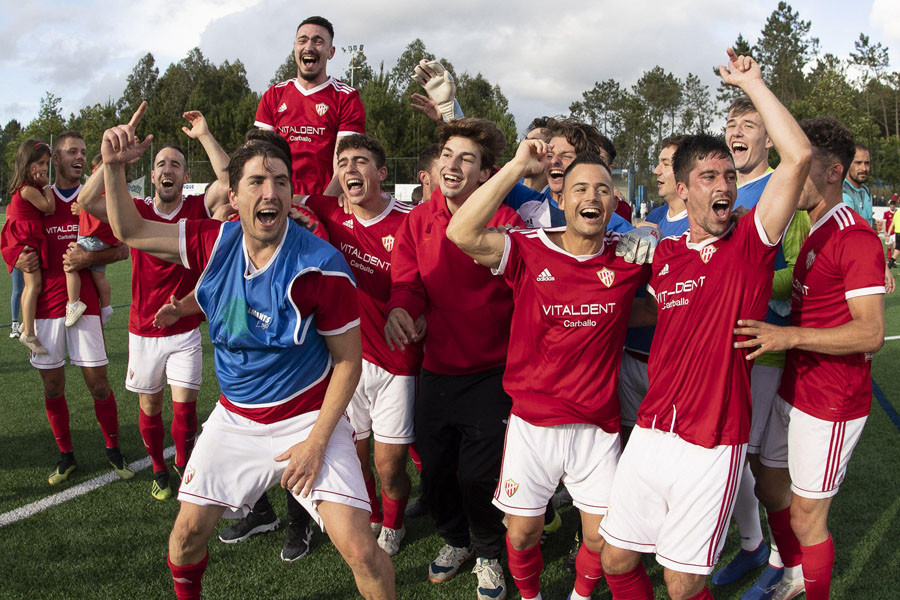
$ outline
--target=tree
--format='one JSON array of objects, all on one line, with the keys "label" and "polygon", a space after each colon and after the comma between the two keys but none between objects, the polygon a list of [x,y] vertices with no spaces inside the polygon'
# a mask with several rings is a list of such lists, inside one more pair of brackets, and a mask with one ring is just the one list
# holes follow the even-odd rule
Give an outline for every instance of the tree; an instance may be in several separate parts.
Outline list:
[{"label": "tree", "polygon": [[[640,97],[647,109],[647,116],[655,125],[656,143],[660,142],[662,138],[673,133],[675,125],[675,116],[682,102],[682,85],[679,79],[659,66],[656,66],[652,69],[644,73],[633,88],[633,92]],[[668,132],[665,131],[665,121],[668,116],[669,122]]]},{"label": "tree", "polygon": [[507,140],[505,155],[511,157],[515,152],[518,135],[513,115],[509,111],[508,102],[498,85],[493,85],[479,73],[473,77],[464,72],[457,81],[457,98],[466,115],[470,117],[484,118],[492,121],[505,133]]},{"label": "tree", "polygon": [[623,96],[623,91],[618,82],[612,79],[601,82],[595,82],[593,88],[582,93],[582,100],[573,102],[569,108],[572,117],[592,125],[605,135],[612,138],[620,129],[621,125],[616,109],[620,103]]},{"label": "tree", "polygon": [[155,104],[159,74],[159,70],[155,65],[155,59],[151,53],[147,53],[137,63],[127,78],[125,89],[122,96],[116,104],[118,110],[120,122],[127,122],[142,101],[146,100],[151,106]]},{"label": "tree", "polygon": [[[882,109],[882,122],[886,136],[890,136],[890,125],[887,114],[887,106],[885,90],[885,73],[889,65],[889,58],[888,49],[880,43],[872,45],[868,36],[860,32],[859,39],[854,42],[855,52],[850,52],[851,64],[859,67],[862,72],[860,79],[861,87],[866,104],[867,113],[872,114],[870,100],[873,95],[877,95]],[[895,128],[895,133],[899,133]]]},{"label": "tree", "polygon": [[366,57],[362,50],[351,52],[351,61],[343,76],[343,80],[359,90],[363,89],[374,76],[372,68],[368,65]]},{"label": "tree", "polygon": [[294,55],[292,50],[287,56],[282,64],[278,68],[269,83],[269,87],[296,77],[298,70]]},{"label": "tree", "polygon": [[809,36],[812,22],[801,20],[798,13],[782,0],[776,9],[769,17],[759,39],[753,48],[753,54],[759,63],[762,71],[763,77],[770,89],[787,105],[805,94],[805,80],[803,69],[818,53],[818,39]]},{"label": "tree", "polygon": [[[435,56],[426,50],[424,43],[421,39],[416,38],[404,49],[390,73],[389,79],[392,85],[402,94],[406,94],[411,83],[410,77],[415,67],[422,59],[435,60]],[[444,67],[452,70],[450,66],[446,62],[442,61]]]},{"label": "tree", "polygon": [[683,85],[681,132],[690,133],[706,132],[709,128],[714,110],[713,102],[710,95],[709,86],[703,84],[697,75],[688,72]]},{"label": "tree", "polygon": [[0,162],[0,196],[8,202],[7,192],[6,188],[11,178],[15,160],[15,154],[21,139],[24,139],[21,123],[12,118],[0,131]]},{"label": "tree", "polygon": [[[729,85],[720,80],[717,90],[716,97],[716,102],[721,116],[727,116],[728,108],[734,99],[744,94],[739,87]],[[753,52],[749,43],[740,33],[732,46],[732,48],[737,55],[752,56]],[[714,75],[719,76],[719,68],[716,64],[713,68]]]},{"label": "tree", "polygon": [[118,104],[110,100],[103,104],[99,103],[81,108],[78,115],[71,114],[67,123],[67,128],[79,131],[84,138],[87,148],[87,157],[89,162],[100,150],[100,144],[104,131],[122,122],[117,108]]},{"label": "tree", "polygon": [[62,115],[61,106],[62,99],[47,90],[44,97],[40,100],[38,116],[27,125],[24,132],[26,137],[34,137],[49,142],[51,138],[56,136],[66,128],[65,120]]}]

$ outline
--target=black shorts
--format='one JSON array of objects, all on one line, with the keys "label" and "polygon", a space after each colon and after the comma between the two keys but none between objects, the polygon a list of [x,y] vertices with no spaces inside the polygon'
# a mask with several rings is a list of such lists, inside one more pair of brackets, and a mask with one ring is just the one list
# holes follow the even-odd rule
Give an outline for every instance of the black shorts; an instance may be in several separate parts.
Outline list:
[{"label": "black shorts", "polygon": [[895,248],[900,248],[900,233],[895,233],[893,237],[894,237],[894,239],[893,244]]}]

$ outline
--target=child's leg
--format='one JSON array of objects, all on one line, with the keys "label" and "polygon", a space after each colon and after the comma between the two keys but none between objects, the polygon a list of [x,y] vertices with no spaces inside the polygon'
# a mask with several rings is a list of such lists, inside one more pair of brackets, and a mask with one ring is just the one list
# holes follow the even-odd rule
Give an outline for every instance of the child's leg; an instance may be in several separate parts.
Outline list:
[{"label": "child's leg", "polygon": [[105,272],[102,272],[91,270],[90,273],[98,292],[101,308],[104,307],[109,306],[111,302],[111,287],[105,275]]},{"label": "child's leg", "polygon": [[21,298],[22,310],[22,329],[25,336],[35,336],[35,326],[34,322],[35,318],[37,301],[42,287],[42,275],[40,269],[30,273],[24,272],[24,287]]},{"label": "child's leg", "polygon": [[81,289],[81,279],[78,271],[65,272],[68,300],[68,304],[73,304],[79,300]]}]

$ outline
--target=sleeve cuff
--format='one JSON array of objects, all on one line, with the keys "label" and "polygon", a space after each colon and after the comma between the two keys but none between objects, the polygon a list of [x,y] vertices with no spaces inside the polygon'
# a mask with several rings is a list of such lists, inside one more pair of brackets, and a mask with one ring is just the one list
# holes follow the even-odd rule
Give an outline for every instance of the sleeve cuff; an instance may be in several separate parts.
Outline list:
[{"label": "sleeve cuff", "polygon": [[503,254],[499,266],[496,268],[492,268],[491,271],[493,275],[503,275],[507,266],[510,252],[511,248],[511,242],[510,238],[509,233],[506,233],[504,242],[505,244]]},{"label": "sleeve cuff", "polygon": [[886,294],[886,286],[871,286],[873,287],[861,288],[845,292],[845,299],[850,300],[848,299],[869,295]]}]

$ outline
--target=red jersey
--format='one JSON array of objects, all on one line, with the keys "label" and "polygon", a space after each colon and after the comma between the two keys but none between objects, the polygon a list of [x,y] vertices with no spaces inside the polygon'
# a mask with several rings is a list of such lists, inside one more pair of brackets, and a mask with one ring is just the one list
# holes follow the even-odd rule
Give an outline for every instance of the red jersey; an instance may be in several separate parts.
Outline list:
[{"label": "red jersey", "polygon": [[779,242],[770,245],[754,208],[723,235],[694,244],[690,242],[690,231],[678,237],[668,237],[660,242],[654,254],[653,271],[648,288],[657,301],[658,320],[650,352],[648,370],[650,386],[638,412],[637,425],[676,433],[687,442],[710,448],[720,445],[734,445],[748,443],[751,413],[750,372],[753,362],[745,360],[749,350],[733,348],[733,342],[748,338],[732,334],[738,319],[764,320],[772,290],[772,272]]},{"label": "red jersey", "polygon": [[885,231],[887,235],[893,235],[895,234],[893,221],[894,215],[896,211],[889,209],[884,212],[883,216]]},{"label": "red jersey", "polygon": [[547,232],[564,232],[565,226],[549,229],[513,231],[506,238],[506,246],[498,271],[513,290],[514,305],[506,370],[503,379],[504,389],[513,398],[512,413],[534,425],[545,426],[578,423],[593,424],[612,434],[620,430],[620,407],[617,393],[620,361],[633,299],[638,288],[647,283],[651,267],[631,264],[615,256],[616,233],[607,232],[601,252],[588,256],[575,256],[558,247],[548,236]]},{"label": "red jersey", "polygon": [[[801,327],[830,328],[842,325],[853,320],[846,300],[860,296],[885,293],[885,259],[880,240],[865,220],[841,202],[813,226],[801,249],[794,269],[792,297],[792,325]],[[863,417],[869,413],[872,394],[870,372],[871,354],[861,353],[838,356],[803,350],[793,349],[788,351],[779,393],[785,400],[806,413],[825,421],[844,421]]]},{"label": "red jersey", "polygon": [[407,376],[419,374],[422,361],[422,344],[407,344],[404,351],[390,350],[385,339],[386,307],[391,291],[391,260],[396,234],[413,207],[392,198],[382,214],[368,221],[346,214],[334,197],[322,196],[306,196],[303,202],[314,211],[324,224],[329,240],[344,256],[351,268],[356,279],[361,321],[362,351],[363,358],[393,374]]},{"label": "red jersey", "polygon": [[[165,337],[190,331],[198,327],[202,319],[201,314],[184,317],[170,327],[158,328],[153,325],[154,316],[161,306],[169,302],[171,296],[181,299],[193,290],[201,271],[191,271],[180,265],[160,259],[140,250],[131,249],[132,267],[132,300],[129,319],[129,332],[143,337]],[[158,211],[152,197],[133,199],[138,211],[144,219],[167,223],[176,223],[183,219],[193,220],[209,218],[204,195],[193,195],[182,198],[181,203],[171,214],[164,214]]]},{"label": "red jersey", "polygon": [[22,197],[21,190],[27,186],[33,188],[43,195],[43,191],[38,185],[31,182],[26,182],[14,192],[6,209],[6,220],[0,232],[0,251],[11,273],[21,252],[25,246],[29,246],[37,252],[40,259],[42,269],[47,267],[47,243],[43,232],[42,219],[42,214],[38,208]]},{"label": "red jersey", "polygon": [[[493,275],[491,270],[476,263],[447,238],[446,231],[451,215],[443,194],[437,188],[429,202],[416,206],[396,234],[392,256],[391,278],[392,282],[391,297],[385,310],[389,313],[395,307],[404,308],[415,321],[421,313],[425,315],[427,329],[425,338],[423,367],[432,372],[449,375],[470,374],[505,365],[512,311],[512,292],[502,279]],[[488,225],[524,227],[524,222],[511,207],[502,204]]]},{"label": "red jersey", "polygon": [[94,237],[111,246],[117,246],[121,242],[114,236],[110,225],[93,216],[85,210],[81,210],[79,218],[79,236],[88,237]]},{"label": "red jersey", "polygon": [[337,136],[365,132],[365,112],[357,90],[331,77],[327,81],[309,91],[301,87],[296,78],[272,86],[263,95],[259,103],[255,119],[256,127],[277,131],[291,147],[294,194],[322,194],[333,176],[333,158]]},{"label": "red jersey", "polygon": [[[77,241],[78,229],[78,217],[71,212],[71,202],[76,201],[81,185],[68,197],[62,197],[54,184],[52,188],[55,197],[56,205],[55,212],[42,219],[44,233],[47,239],[47,251],[48,261],[47,268],[42,271],[42,288],[37,302],[36,319],[49,319],[65,317],[66,305],[68,299],[65,274],[63,267],[63,256],[68,248],[68,243]],[[96,288],[91,278],[89,268],[78,271],[81,281],[81,289],[80,300],[88,306],[84,314],[93,315],[100,315],[99,299]]]}]

